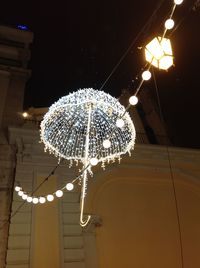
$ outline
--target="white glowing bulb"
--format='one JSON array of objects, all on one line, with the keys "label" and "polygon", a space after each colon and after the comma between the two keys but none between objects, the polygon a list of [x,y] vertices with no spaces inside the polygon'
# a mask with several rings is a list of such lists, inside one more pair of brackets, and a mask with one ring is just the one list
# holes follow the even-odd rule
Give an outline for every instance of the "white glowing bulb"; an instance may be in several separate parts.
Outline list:
[{"label": "white glowing bulb", "polygon": [[25,193],[24,192],[20,190],[19,192],[18,190],[18,195],[21,196]]},{"label": "white glowing bulb", "polygon": [[96,166],[98,163],[98,159],[96,158],[92,158],[90,159],[90,163],[92,166]]},{"label": "white glowing bulb", "polygon": [[39,202],[39,199],[36,197],[34,197],[32,201],[35,205],[36,204]]},{"label": "white glowing bulb", "polygon": [[138,98],[135,96],[131,96],[129,99],[129,103],[132,105],[136,105],[138,102]]},{"label": "white glowing bulb", "polygon": [[107,149],[111,147],[111,143],[110,140],[106,139],[108,140],[104,140],[103,143],[103,147]]},{"label": "white glowing bulb", "polygon": [[165,22],[165,28],[168,30],[172,29],[174,27],[174,23],[175,24],[173,19],[167,19]]},{"label": "white glowing bulb", "polygon": [[15,187],[15,191],[19,192],[21,189],[21,187],[17,186]]},{"label": "white glowing bulb", "polygon": [[183,0],[174,0],[174,2],[177,6],[178,5],[182,4]]},{"label": "white glowing bulb", "polygon": [[57,197],[62,197],[63,195],[63,191],[61,190],[57,190],[55,194],[56,194]]},{"label": "white glowing bulb", "polygon": [[26,118],[28,117],[28,113],[27,112],[23,112],[22,115],[25,119]]},{"label": "white glowing bulb", "polygon": [[28,196],[26,200],[27,200],[28,203],[31,203],[33,199],[32,197]]},{"label": "white glowing bulb", "polygon": [[116,124],[117,127],[122,128],[124,125],[124,120],[122,119],[117,119]]},{"label": "white glowing bulb", "polygon": [[143,72],[142,75],[142,79],[146,81],[150,79],[151,77],[151,72],[147,70]]},{"label": "white glowing bulb", "polygon": [[22,197],[23,200],[26,200],[28,196],[26,195],[28,194],[23,194]]},{"label": "white glowing bulb", "polygon": [[44,197],[40,197],[39,199],[39,203],[44,204],[46,202],[46,198]]},{"label": "white glowing bulb", "polygon": [[72,191],[74,188],[74,187],[73,183],[68,183],[66,184],[66,188],[68,191]]},{"label": "white glowing bulb", "polygon": [[50,202],[54,200],[54,196],[50,194],[48,195],[47,196],[47,200]]}]

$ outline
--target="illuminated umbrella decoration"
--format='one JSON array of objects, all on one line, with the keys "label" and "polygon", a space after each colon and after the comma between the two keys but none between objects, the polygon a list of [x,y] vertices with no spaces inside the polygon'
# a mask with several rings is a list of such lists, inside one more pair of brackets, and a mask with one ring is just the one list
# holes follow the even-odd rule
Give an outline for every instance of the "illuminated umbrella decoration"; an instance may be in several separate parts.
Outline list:
[{"label": "illuminated umbrella decoration", "polygon": [[108,94],[104,92],[90,88],[80,90],[79,90],[60,99],[50,107],[41,124],[41,139],[45,145],[45,149],[59,158],[63,158],[72,161],[80,161],[83,165],[84,170],[81,179],[82,188],[80,210],[81,208],[80,219],[80,224],[84,227],[88,222],[91,216],[83,217],[84,203],[86,192],[88,176],[88,172],[91,173],[91,166],[101,162],[104,168],[105,163],[115,159],[128,152],[134,148],[135,136],[135,129],[132,121],[129,115],[119,101]]}]

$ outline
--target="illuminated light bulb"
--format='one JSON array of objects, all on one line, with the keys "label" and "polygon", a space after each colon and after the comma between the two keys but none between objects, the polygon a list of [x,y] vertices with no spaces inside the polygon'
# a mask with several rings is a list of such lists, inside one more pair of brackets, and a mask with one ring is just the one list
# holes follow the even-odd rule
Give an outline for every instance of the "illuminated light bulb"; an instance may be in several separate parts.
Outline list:
[{"label": "illuminated light bulb", "polygon": [[96,158],[92,158],[90,159],[90,163],[92,166],[96,166],[98,163],[98,159]]},{"label": "illuminated light bulb", "polygon": [[117,127],[122,128],[124,125],[125,124],[123,119],[117,119],[116,124]]},{"label": "illuminated light bulb", "polygon": [[138,102],[138,98],[134,95],[135,96],[131,96],[129,99],[129,103],[132,105],[136,105]]},{"label": "illuminated light bulb", "polygon": [[39,203],[44,204],[46,202],[46,198],[44,197],[40,197],[39,199]]},{"label": "illuminated light bulb", "polygon": [[151,72],[147,70],[143,72],[142,75],[142,79],[146,81],[150,79],[151,77]]},{"label": "illuminated light bulb", "polygon": [[166,70],[171,66],[173,65],[173,58],[171,56],[168,56],[164,57],[164,58],[160,60],[159,64],[159,68],[165,70]]},{"label": "illuminated light bulb", "polygon": [[33,199],[32,197],[28,196],[26,200],[27,200],[28,203],[31,203]]},{"label": "illuminated light bulb", "polygon": [[20,190],[19,192],[18,190],[18,195],[21,196],[25,193],[24,192]]},{"label": "illuminated light bulb", "polygon": [[106,139],[108,140],[104,140],[103,143],[103,147],[107,149],[111,147],[111,143],[110,140]]},{"label": "illuminated light bulb", "polygon": [[28,196],[27,194],[23,194],[22,197],[23,200],[26,200]]},{"label": "illuminated light bulb", "polygon": [[28,117],[28,113],[27,112],[23,112],[22,115],[25,119],[26,118]]},{"label": "illuminated light bulb", "polygon": [[152,64],[153,66],[153,60],[158,60],[164,56],[164,52],[160,42],[160,39],[156,37],[157,38],[155,38],[150,42],[146,45],[145,50],[145,56],[146,60]]},{"label": "illuminated light bulb", "polygon": [[174,27],[174,23],[175,24],[173,19],[167,19],[165,23],[165,28],[168,30],[172,29]]},{"label": "illuminated light bulb", "polygon": [[178,5],[182,4],[183,0],[174,0],[174,2],[177,6]]},{"label": "illuminated light bulb", "polygon": [[54,196],[50,194],[48,195],[47,196],[47,200],[50,202],[54,200]]},{"label": "illuminated light bulb", "polygon": [[56,194],[57,197],[62,197],[63,195],[63,191],[61,190],[57,190],[55,194]]},{"label": "illuminated light bulb", "polygon": [[145,50],[145,57],[147,62],[152,63],[150,64],[160,69],[165,70],[169,69],[172,65],[173,67],[173,55],[171,43],[170,39],[164,38],[157,36],[159,37],[155,37],[151,42],[146,45]]},{"label": "illuminated light bulb", "polygon": [[39,200],[37,197],[34,197],[32,200],[33,203],[36,204],[40,201]]},{"label": "illuminated light bulb", "polygon": [[68,183],[66,184],[66,188],[68,191],[72,191],[74,189],[74,185],[72,183]]},{"label": "illuminated light bulb", "polygon": [[15,191],[19,192],[21,189],[21,187],[17,186],[15,187]]}]

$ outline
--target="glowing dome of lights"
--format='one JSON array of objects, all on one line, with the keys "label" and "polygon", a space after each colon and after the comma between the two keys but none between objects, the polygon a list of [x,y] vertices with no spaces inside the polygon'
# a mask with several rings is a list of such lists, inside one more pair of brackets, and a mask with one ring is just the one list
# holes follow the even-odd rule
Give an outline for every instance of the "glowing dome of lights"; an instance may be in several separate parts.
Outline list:
[{"label": "glowing dome of lights", "polygon": [[[121,105],[117,99],[104,92],[90,88],[86,89],[81,89],[75,92],[61,98],[50,107],[41,124],[41,140],[45,143],[45,148],[58,157],[70,160],[78,160],[85,161],[85,152],[87,145],[88,147],[87,159],[96,158],[100,161],[110,160],[133,149],[135,138],[135,129],[132,121],[128,113],[125,113],[125,108]],[[117,127],[115,122],[123,116],[124,124],[123,128]],[[110,140],[111,145],[109,148],[105,148],[102,143],[106,140]],[[87,144],[86,134],[88,128],[89,129],[88,146]]]}]

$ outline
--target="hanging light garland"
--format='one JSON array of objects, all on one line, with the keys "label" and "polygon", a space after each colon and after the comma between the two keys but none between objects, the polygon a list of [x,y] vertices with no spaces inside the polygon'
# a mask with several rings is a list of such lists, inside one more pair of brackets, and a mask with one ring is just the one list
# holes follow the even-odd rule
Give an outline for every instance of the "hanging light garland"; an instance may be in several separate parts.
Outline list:
[{"label": "hanging light garland", "polygon": [[83,164],[83,169],[78,177],[73,180],[60,189],[57,190],[44,196],[36,196],[23,190],[20,186],[16,185],[15,190],[22,199],[34,204],[42,204],[53,201],[55,197],[59,198],[63,196],[63,191],[72,191],[74,188],[74,182],[79,181],[82,187],[81,193],[80,210],[80,225],[83,227],[87,225],[91,217],[90,215],[84,217],[84,205],[87,187],[88,177],[93,175],[91,167],[101,163],[101,167],[104,169],[106,163],[113,162],[117,159],[120,163],[121,155],[128,153],[130,154],[134,147],[136,133],[133,123],[127,111],[130,107],[138,103],[138,99],[137,95],[143,83],[151,78],[151,74],[150,70],[152,66],[165,70],[173,65],[173,54],[170,40],[165,37],[166,33],[174,27],[174,20],[172,19],[176,6],[181,4],[184,0],[175,0],[169,17],[164,24],[165,28],[162,36],[155,37],[150,43],[145,46],[145,58],[149,65],[147,69],[143,71],[140,82],[134,95],[129,98],[129,105],[125,108],[121,105],[117,99],[102,91],[95,90],[91,88],[79,90],[60,99],[50,107],[41,124],[41,140],[45,145],[45,151],[48,151],[58,157],[58,162],[62,159],[66,159],[70,161],[69,168],[75,162],[77,166],[79,163]]},{"label": "hanging light garland", "polygon": [[39,204],[37,203],[43,204],[47,202],[47,201],[51,202],[53,201],[55,197],[59,198],[63,196],[63,192],[64,190],[71,191],[74,189],[74,184],[72,183],[68,183],[62,188],[57,190],[57,191],[50,194],[48,194],[44,196],[34,196],[30,193],[24,191],[22,187],[18,186],[15,187],[15,190],[21,198],[25,201],[25,199],[28,203]]},{"label": "hanging light garland", "polygon": [[134,95],[130,97],[129,101],[130,105],[128,106],[126,110],[128,110],[131,105],[136,105],[138,101],[137,97],[136,97],[140,89],[144,82],[149,80],[151,77],[150,69],[153,66],[162,70],[168,70],[173,64],[173,55],[171,43],[170,39],[166,38],[165,38],[167,31],[172,29],[174,27],[175,23],[173,19],[172,18],[174,13],[177,6],[178,5],[182,4],[183,0],[174,0],[174,3],[171,10],[169,18],[165,21],[164,26],[164,30],[162,36],[158,36],[156,37],[150,42],[146,45],[144,50],[146,62],[150,64],[149,65],[147,69],[143,71],[142,75],[141,76],[141,80],[138,86]]}]

